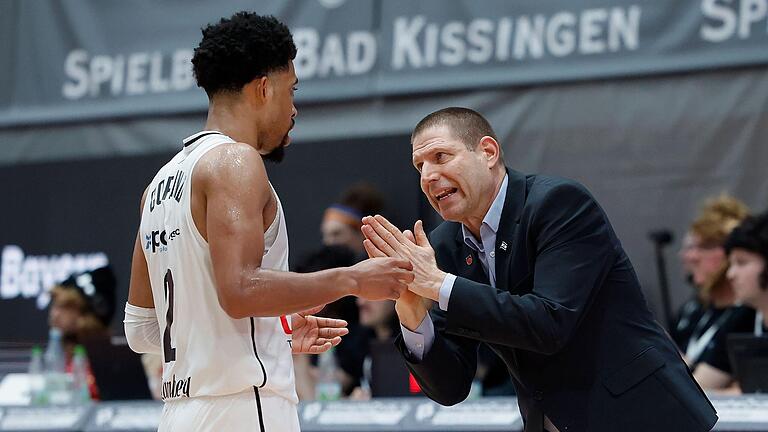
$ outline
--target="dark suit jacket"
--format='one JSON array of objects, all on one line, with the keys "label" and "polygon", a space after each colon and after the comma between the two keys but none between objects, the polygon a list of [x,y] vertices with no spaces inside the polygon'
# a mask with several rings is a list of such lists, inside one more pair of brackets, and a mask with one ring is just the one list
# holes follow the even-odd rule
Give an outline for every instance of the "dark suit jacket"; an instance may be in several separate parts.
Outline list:
[{"label": "dark suit jacket", "polygon": [[506,363],[518,393],[518,401],[523,414],[543,411],[561,431],[609,431],[613,432],[710,431],[717,419],[714,408],[692,377],[674,345],[650,313],[631,264],[602,209],[583,186],[567,179],[522,174],[509,169],[508,187],[496,241],[496,288],[491,287],[476,253],[465,245],[459,223],[445,222],[432,232],[431,239],[439,268],[457,276],[446,313],[435,306],[430,312],[436,330],[435,341],[420,363],[411,357],[401,338],[396,343],[425,393],[440,404],[451,405],[466,399],[476,370],[478,343],[485,343]]}]

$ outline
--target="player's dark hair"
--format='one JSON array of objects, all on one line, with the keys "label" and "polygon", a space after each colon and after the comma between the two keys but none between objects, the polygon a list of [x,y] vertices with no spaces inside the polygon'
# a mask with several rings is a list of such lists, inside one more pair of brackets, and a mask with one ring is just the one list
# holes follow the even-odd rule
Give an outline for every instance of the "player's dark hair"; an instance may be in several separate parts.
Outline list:
[{"label": "player's dark hair", "polygon": [[192,58],[193,70],[198,86],[204,89],[209,97],[223,91],[239,91],[249,82],[277,70],[286,70],[296,55],[296,47],[288,27],[272,16],[263,16],[250,12],[238,12],[231,17],[221,19],[218,23],[209,25],[201,30],[203,37]]}]

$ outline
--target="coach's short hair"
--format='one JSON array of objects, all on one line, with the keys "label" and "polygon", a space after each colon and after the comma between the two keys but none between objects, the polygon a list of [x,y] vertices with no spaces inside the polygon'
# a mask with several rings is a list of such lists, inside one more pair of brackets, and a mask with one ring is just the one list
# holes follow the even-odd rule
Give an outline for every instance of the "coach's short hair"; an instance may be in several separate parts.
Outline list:
[{"label": "coach's short hair", "polygon": [[481,138],[488,135],[498,141],[496,134],[488,121],[479,113],[471,109],[460,107],[449,107],[434,112],[423,118],[415,127],[412,136],[412,140],[423,131],[433,127],[442,126],[446,126],[450,128],[455,137],[464,143],[468,150],[474,151]]},{"label": "coach's short hair", "polygon": [[218,23],[209,25],[202,30],[203,37],[192,58],[193,70],[198,86],[203,88],[210,97],[222,91],[240,91],[246,84],[275,70],[286,70],[291,62],[296,56],[296,47],[288,27],[272,16],[263,16],[250,12],[238,12],[231,17],[221,19]]}]

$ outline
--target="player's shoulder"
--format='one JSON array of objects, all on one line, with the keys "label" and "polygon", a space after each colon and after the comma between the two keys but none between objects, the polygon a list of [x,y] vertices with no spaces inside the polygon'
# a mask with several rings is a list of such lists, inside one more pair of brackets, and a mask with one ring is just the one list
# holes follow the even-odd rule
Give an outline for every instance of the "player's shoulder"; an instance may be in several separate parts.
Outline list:
[{"label": "player's shoulder", "polygon": [[264,163],[262,158],[258,151],[252,146],[248,144],[240,142],[232,142],[213,147],[200,157],[200,163],[207,163],[219,168],[228,168],[232,167],[239,168],[264,168]]},{"label": "player's shoulder", "polygon": [[213,147],[200,157],[195,170],[195,175],[200,175],[203,180],[209,180],[213,182],[219,182],[253,180],[266,182],[267,178],[266,169],[262,157],[254,147],[245,143],[235,142]]}]

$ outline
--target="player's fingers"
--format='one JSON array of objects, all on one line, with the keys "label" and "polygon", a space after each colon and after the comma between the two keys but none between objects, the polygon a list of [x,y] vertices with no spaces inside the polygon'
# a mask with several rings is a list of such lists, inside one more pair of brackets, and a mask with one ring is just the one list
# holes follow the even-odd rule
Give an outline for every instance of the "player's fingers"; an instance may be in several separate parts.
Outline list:
[{"label": "player's fingers", "polygon": [[412,231],[410,230],[405,230],[403,233],[406,238],[414,244],[417,244],[416,240]]},{"label": "player's fingers", "polygon": [[408,289],[406,284],[405,284],[401,282],[395,285],[395,289],[392,292],[390,297],[392,300],[396,300],[400,298],[401,293]]},{"label": "player's fingers", "polygon": [[319,343],[310,347],[308,351],[312,354],[319,354],[327,351],[333,346],[331,342],[325,342],[321,344]]},{"label": "player's fingers", "polygon": [[321,329],[318,334],[320,338],[330,339],[338,337],[342,337],[349,333],[347,329]]},{"label": "player's fingers", "polygon": [[332,346],[337,346],[342,342],[342,338],[340,337],[335,337],[331,339],[331,342]]},{"label": "player's fingers", "polygon": [[323,328],[340,328],[345,327],[349,324],[345,320],[329,318],[325,317],[314,317],[317,319],[317,323],[318,327]]},{"label": "player's fingers", "polygon": [[391,259],[392,265],[394,265],[397,269],[401,269],[409,272],[414,270],[413,269],[413,265],[409,260],[398,258],[393,258]]},{"label": "player's fingers", "polygon": [[409,283],[413,282],[415,276],[413,272],[405,269],[398,269],[396,276],[397,279],[402,282]]}]

